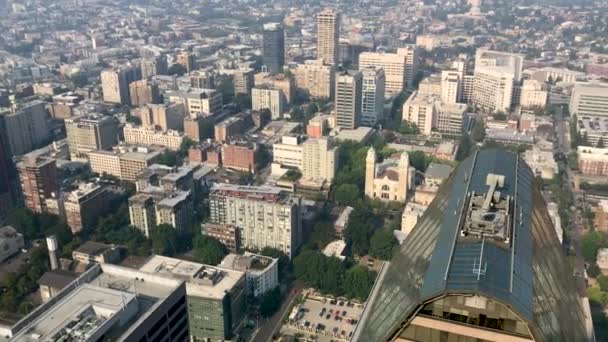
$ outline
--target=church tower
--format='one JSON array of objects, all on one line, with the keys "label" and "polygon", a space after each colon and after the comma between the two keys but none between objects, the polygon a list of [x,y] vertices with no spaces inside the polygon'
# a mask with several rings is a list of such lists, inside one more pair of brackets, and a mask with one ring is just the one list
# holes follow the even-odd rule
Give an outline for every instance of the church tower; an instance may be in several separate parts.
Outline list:
[{"label": "church tower", "polygon": [[375,197],[374,196],[374,183],[376,163],[376,153],[373,147],[370,147],[367,153],[366,162],[365,185],[365,195],[371,198]]},{"label": "church tower", "polygon": [[399,201],[405,202],[409,185],[410,173],[409,175],[410,169],[409,156],[407,152],[402,152],[398,165],[399,180],[397,197]]}]

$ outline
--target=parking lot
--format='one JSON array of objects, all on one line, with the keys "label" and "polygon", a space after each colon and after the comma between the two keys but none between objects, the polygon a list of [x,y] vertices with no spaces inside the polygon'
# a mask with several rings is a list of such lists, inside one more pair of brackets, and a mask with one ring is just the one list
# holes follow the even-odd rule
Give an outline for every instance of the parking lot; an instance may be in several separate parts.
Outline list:
[{"label": "parking lot", "polygon": [[310,296],[300,305],[298,313],[284,328],[293,332],[299,332],[308,335],[316,335],[316,341],[337,341],[339,340],[348,341],[350,338],[362,313],[363,305],[343,300],[335,300],[328,298]]}]

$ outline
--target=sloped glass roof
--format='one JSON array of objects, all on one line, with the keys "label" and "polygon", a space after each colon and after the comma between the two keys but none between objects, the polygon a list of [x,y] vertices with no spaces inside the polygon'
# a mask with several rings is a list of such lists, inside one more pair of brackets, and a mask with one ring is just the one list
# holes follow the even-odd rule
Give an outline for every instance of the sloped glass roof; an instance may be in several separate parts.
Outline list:
[{"label": "sloped glass roof", "polygon": [[[380,274],[354,337],[354,341],[383,341],[395,338],[424,303],[448,294],[477,294],[490,298],[507,306],[527,323],[534,338],[540,341],[586,341],[583,310],[569,264],[562,253],[560,244],[540,192],[534,184],[534,174],[523,160],[515,154],[501,150],[483,150],[463,161],[442,186],[435,199],[408,237],[387,268]],[[474,195],[486,196],[490,192],[491,201],[505,201],[508,213],[509,237],[500,241],[484,236],[479,237],[465,236],[461,228],[470,215],[470,203]],[[489,183],[490,177],[503,177],[494,194]]]}]

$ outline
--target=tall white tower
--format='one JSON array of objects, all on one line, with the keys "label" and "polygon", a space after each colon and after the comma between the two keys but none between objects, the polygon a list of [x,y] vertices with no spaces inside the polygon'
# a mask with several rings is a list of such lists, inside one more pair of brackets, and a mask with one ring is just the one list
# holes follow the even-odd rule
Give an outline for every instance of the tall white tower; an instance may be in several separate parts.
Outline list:
[{"label": "tall white tower", "polygon": [[370,147],[367,153],[366,160],[366,165],[365,188],[365,195],[373,199],[374,191],[375,167],[376,165],[376,153],[374,148]]},{"label": "tall white tower", "polygon": [[55,270],[58,269],[58,261],[56,252],[58,248],[58,242],[55,236],[50,236],[46,238],[47,247],[49,254],[50,264],[51,270]]}]

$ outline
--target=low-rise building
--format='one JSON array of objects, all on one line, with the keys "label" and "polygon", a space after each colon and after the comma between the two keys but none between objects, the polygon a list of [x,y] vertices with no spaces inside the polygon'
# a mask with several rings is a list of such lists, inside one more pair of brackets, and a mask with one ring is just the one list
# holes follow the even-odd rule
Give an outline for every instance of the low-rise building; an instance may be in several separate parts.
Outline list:
[{"label": "low-rise building", "polygon": [[203,116],[208,116],[216,114],[220,112],[223,105],[221,93],[213,89],[201,89],[197,88],[184,91],[173,91],[167,92],[166,96],[171,103],[179,103],[183,104],[188,115],[192,117]]},{"label": "low-rise building", "polygon": [[186,310],[188,317],[188,323],[191,341],[221,341],[233,339],[245,316],[247,303],[246,296],[246,277],[244,272],[206,265],[157,255],[152,257],[141,267],[140,271],[160,278],[177,280],[186,282]]},{"label": "low-rise building", "polygon": [[257,145],[255,144],[243,142],[224,143],[221,148],[221,162],[223,167],[236,170],[255,173],[256,169],[256,163]]},{"label": "low-rise building", "polygon": [[86,265],[94,263],[115,263],[119,261],[121,257],[121,252],[119,247],[94,241],[86,241],[72,252],[72,259],[77,262]]},{"label": "low-rise building", "polygon": [[122,180],[133,182],[136,180],[136,176],[156,161],[166,149],[152,146],[139,146],[119,145],[110,151],[100,150],[94,151],[89,153],[90,166],[92,171],[101,175],[105,174],[114,176]]},{"label": "low-rise building", "polygon": [[245,252],[243,255],[233,254],[229,254],[224,258],[219,266],[223,268],[244,272],[246,274],[248,293],[256,297],[260,296],[268,291],[272,290],[278,286],[278,259],[273,258],[249,252]]},{"label": "low-rise building", "polygon": [[113,196],[108,190],[106,186],[93,183],[80,183],[78,189],[64,194],[64,200],[63,207],[65,211],[65,216],[67,224],[73,233],[77,233],[96,224],[99,218],[107,213],[110,208],[110,202]]},{"label": "low-rise building", "polygon": [[24,246],[24,242],[23,235],[18,232],[11,226],[5,226],[0,229],[0,264],[15,254],[20,252]]},{"label": "low-rise building", "polygon": [[123,129],[125,142],[130,144],[145,145],[157,145],[164,146],[172,150],[179,150],[185,136],[183,133],[171,130],[165,131],[145,128],[141,126],[137,126],[130,124],[126,124]]},{"label": "low-rise building", "polygon": [[412,202],[408,202],[404,208],[402,215],[401,227],[401,231],[407,236],[412,230],[415,226],[426,210],[428,205],[419,204]]},{"label": "low-rise building", "polygon": [[533,148],[525,151],[522,156],[523,158],[530,167],[536,176],[540,176],[544,179],[549,180],[553,179],[554,175],[559,172],[557,163],[554,158],[553,151],[546,151],[534,146]]},{"label": "low-rise building", "polygon": [[109,339],[119,342],[134,341],[143,341],[156,338],[174,342],[186,340],[189,335],[185,285],[184,280],[161,278],[156,275],[134,269],[108,264],[96,264],[56,294],[53,299],[43,304],[12,326],[3,331],[3,335],[14,341],[55,340],[72,340],[95,341]]},{"label": "low-rise building", "polygon": [[608,175],[608,148],[598,148],[586,146],[577,146],[578,165],[579,171],[580,172],[585,175],[600,176],[604,176]]},{"label": "low-rise building", "polygon": [[208,223],[202,224],[202,234],[216,239],[224,245],[230,253],[235,253],[239,251],[241,247],[241,238],[240,229],[234,225],[220,224]]},{"label": "low-rise building", "polygon": [[408,192],[411,188],[413,184],[414,170],[410,167],[408,154],[404,152],[392,157],[387,158],[382,162],[378,164],[376,154],[374,147],[369,148],[366,158],[365,195],[370,198],[378,198],[383,201],[397,201],[405,203],[407,198]]},{"label": "low-rise building", "polygon": [[336,237],[342,239],[344,235],[344,232],[348,224],[348,221],[351,214],[354,209],[353,207],[347,206],[340,213],[338,217],[334,223]]},{"label": "low-rise building", "polygon": [[140,117],[143,127],[149,129],[158,129],[163,131],[174,130],[184,130],[184,117],[186,117],[186,113],[183,104],[179,103],[168,103],[166,104],[150,104],[137,108],[133,111],[135,116]]},{"label": "low-rise building", "polygon": [[237,117],[231,117],[221,122],[216,124],[214,128],[215,134],[215,140],[219,142],[224,142],[230,140],[243,133],[245,127],[245,123],[241,118]]}]

